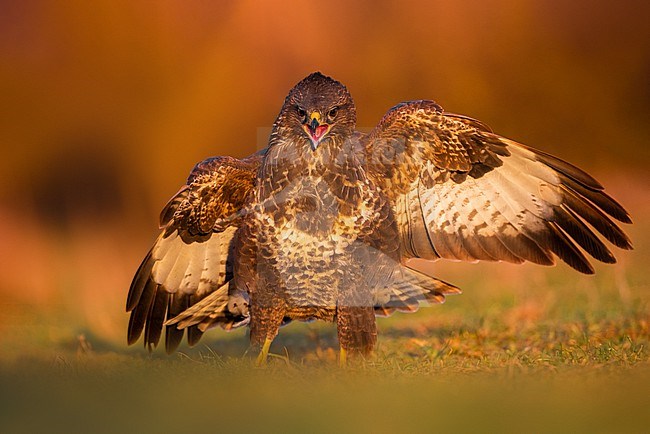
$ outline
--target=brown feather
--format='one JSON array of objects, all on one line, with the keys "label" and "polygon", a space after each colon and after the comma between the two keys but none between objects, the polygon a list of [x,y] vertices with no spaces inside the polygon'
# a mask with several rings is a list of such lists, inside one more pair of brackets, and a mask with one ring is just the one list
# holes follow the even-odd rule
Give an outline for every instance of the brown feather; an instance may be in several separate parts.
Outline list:
[{"label": "brown feather", "polygon": [[128,344],[130,345],[137,341],[143,330],[148,317],[149,313],[158,285],[151,280],[147,280],[137,304],[131,312],[128,328],[127,339]]},{"label": "brown feather", "polygon": [[159,219],[160,221],[160,227],[161,229],[167,226],[172,220],[177,210],[179,205],[187,199],[189,187],[188,185],[185,185],[170,199],[161,211]]},{"label": "brown feather", "polygon": [[630,216],[621,205],[603,191],[589,188],[575,181],[571,178],[561,176],[563,185],[567,187],[577,194],[587,199],[611,216],[624,223],[632,223]]},{"label": "brown feather", "polygon": [[337,325],[339,341],[341,346],[354,353],[368,354],[374,348],[377,338],[377,333],[375,315],[375,310],[371,307],[343,306],[338,308],[337,321]]},{"label": "brown feather", "polygon": [[575,245],[564,233],[555,222],[547,222],[547,224],[549,231],[545,234],[548,240],[549,248],[565,262],[578,271],[585,274],[594,274],[595,271],[585,256],[579,251]]},{"label": "brown feather", "polygon": [[574,165],[545,152],[522,144],[517,143],[518,146],[533,152],[538,160],[553,168],[560,173],[583,185],[585,187],[594,190],[602,190],[603,186],[593,177]]},{"label": "brown feather", "polygon": [[[127,337],[129,345],[134,343],[144,331],[144,343],[150,350],[157,345],[160,339],[164,322],[178,315],[195,302],[208,295],[227,278],[232,259],[227,247],[235,229],[226,231],[229,225],[238,225],[237,214],[250,202],[262,154],[258,153],[244,160],[239,160],[229,157],[220,157],[208,159],[196,165],[188,179],[187,185],[181,188],[164,207],[160,217],[163,233],[141,264],[132,281],[126,305],[127,311],[131,311]],[[185,331],[168,324],[165,328],[165,346],[168,353],[173,352],[179,345]],[[203,333],[195,327],[188,329],[188,343],[194,345]],[[214,243],[209,243],[213,236],[219,236]],[[158,274],[154,269],[157,262]],[[219,285],[211,286],[213,281]],[[216,273],[208,276],[204,273]],[[197,285],[200,278],[203,282]]]},{"label": "brown feather", "polygon": [[[174,325],[165,325],[165,349],[168,354],[172,354],[177,349],[181,342],[184,334],[184,330],[180,330]],[[173,318],[189,307],[189,297],[183,294],[176,293],[170,296],[166,319],[167,320]]]},{"label": "brown feather", "polygon": [[612,264],[617,261],[611,252],[607,248],[583,222],[573,212],[570,208],[557,207],[555,210],[554,220],[560,228],[564,231],[594,258],[603,262]]},{"label": "brown feather", "polygon": [[156,347],[160,339],[163,324],[167,308],[168,300],[170,295],[167,291],[163,290],[161,286],[157,285],[156,293],[148,314],[145,329],[145,333],[144,342],[146,347],[151,351]]},{"label": "brown feather", "polygon": [[563,199],[568,209],[569,209],[581,217],[592,226],[608,240],[618,247],[625,249],[631,249],[632,245],[630,240],[624,232],[603,212],[589,201],[585,201],[574,191],[566,186],[562,186],[564,194]]},{"label": "brown feather", "polygon": [[195,326],[191,326],[187,329],[188,337],[188,344],[191,346],[195,346],[199,341],[203,334],[203,331],[200,330],[197,325],[193,325]]},{"label": "brown feather", "polygon": [[126,311],[129,312],[133,310],[139,303],[144,289],[148,281],[154,262],[151,258],[151,249],[140,265],[136,272],[128,293],[126,305]]}]

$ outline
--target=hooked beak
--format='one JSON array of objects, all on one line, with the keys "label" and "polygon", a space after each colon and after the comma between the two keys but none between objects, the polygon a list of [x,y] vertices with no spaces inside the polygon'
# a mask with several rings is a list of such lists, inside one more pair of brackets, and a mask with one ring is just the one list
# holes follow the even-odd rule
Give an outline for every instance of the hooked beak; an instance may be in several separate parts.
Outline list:
[{"label": "hooked beak", "polygon": [[312,149],[315,151],[320,143],[330,130],[330,125],[321,123],[321,118],[320,113],[315,111],[311,113],[306,121],[303,125],[303,128],[308,135],[311,141]]}]

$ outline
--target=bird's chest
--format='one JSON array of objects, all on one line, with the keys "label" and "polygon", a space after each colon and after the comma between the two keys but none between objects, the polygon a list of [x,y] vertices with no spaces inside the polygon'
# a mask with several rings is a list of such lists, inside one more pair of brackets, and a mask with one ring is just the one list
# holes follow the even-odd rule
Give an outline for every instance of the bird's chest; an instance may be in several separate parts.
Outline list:
[{"label": "bird's chest", "polygon": [[343,181],[341,175],[334,173],[314,174],[308,173],[293,182],[273,198],[275,208],[268,215],[269,223],[274,229],[276,242],[284,246],[313,252],[317,256],[337,254],[367,230],[377,214],[370,185],[363,182],[352,183]]},{"label": "bird's chest", "polygon": [[272,251],[268,255],[271,265],[277,272],[279,286],[288,295],[292,306],[315,302],[314,297],[318,298],[318,305],[325,306],[335,303],[338,288],[345,279],[345,274],[353,263],[350,253],[361,236],[370,230],[377,213],[369,186],[364,181],[355,186],[345,184],[337,174],[307,174],[289,183],[281,190],[265,201],[268,205],[259,215],[260,223],[259,229]]},{"label": "bird's chest", "polygon": [[314,233],[311,228],[318,223],[311,222],[306,231],[301,225],[303,221],[299,218],[285,221],[283,225],[277,228],[274,243],[276,247],[272,265],[276,271],[277,285],[272,289],[282,293],[288,307],[302,308],[317,306],[323,307],[328,306],[332,307],[337,304],[338,292],[345,277],[343,273],[351,266],[349,250],[355,241],[351,235],[337,231],[326,233],[319,230]]}]

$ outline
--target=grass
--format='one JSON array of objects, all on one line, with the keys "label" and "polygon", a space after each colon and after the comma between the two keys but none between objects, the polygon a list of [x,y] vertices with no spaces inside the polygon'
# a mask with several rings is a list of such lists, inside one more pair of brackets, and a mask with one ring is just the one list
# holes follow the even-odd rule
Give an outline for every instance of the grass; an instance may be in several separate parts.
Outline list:
[{"label": "grass", "polygon": [[[167,358],[160,350],[149,356],[139,347],[127,349],[87,334],[85,338],[72,337],[66,342],[3,356],[0,366],[0,432],[129,432],[250,431],[293,432],[645,432],[650,423],[650,310],[641,268],[625,271],[628,288],[623,292],[614,283],[620,270],[603,268],[595,279],[575,275],[562,268],[546,269],[540,267],[508,268],[490,280],[482,279],[480,265],[476,274],[460,276],[453,266],[444,272],[466,289],[463,295],[451,298],[445,305],[421,309],[418,313],[379,320],[380,342],[375,358],[354,361],[346,371],[336,367],[336,338],[333,326],[320,323],[291,325],[283,328],[272,349],[274,355],[265,369],[255,369],[243,330],[228,334],[214,331],[198,346]],[[527,288],[519,286],[521,280],[534,282]]]},{"label": "grass", "polygon": [[[597,267],[597,276],[583,276],[562,265],[551,269],[532,265],[438,263],[431,272],[463,288],[464,294],[447,298],[447,304],[379,320],[379,344],[374,358],[353,361],[347,370],[338,369],[336,334],[331,323],[292,324],[282,329],[272,348],[272,356],[266,369],[255,369],[244,329],[227,334],[217,330],[209,332],[196,348],[181,347],[180,353],[166,357],[160,349],[149,356],[141,346],[125,347],[126,315],[123,311],[124,291],[134,267],[119,251],[112,255],[110,242],[103,245],[102,261],[95,264],[73,258],[93,258],[92,238],[83,238],[77,245],[84,248],[66,261],[77,266],[82,284],[75,285],[77,274],[61,279],[61,289],[40,305],[23,303],[4,297],[0,326],[0,433],[54,432],[290,432],[647,432],[650,424],[650,283],[648,276],[650,234],[641,217],[648,215],[647,200],[639,200],[633,213],[641,223],[628,228],[637,250],[617,253],[619,265]],[[107,264],[125,264],[122,272],[97,281]],[[116,246],[129,245],[117,237]],[[74,243],[67,251],[76,252]]]}]

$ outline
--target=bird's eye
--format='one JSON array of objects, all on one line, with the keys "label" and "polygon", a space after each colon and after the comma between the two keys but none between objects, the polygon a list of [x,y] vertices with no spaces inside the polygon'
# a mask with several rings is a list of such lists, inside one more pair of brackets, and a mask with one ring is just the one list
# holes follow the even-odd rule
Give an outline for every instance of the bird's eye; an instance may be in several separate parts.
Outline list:
[{"label": "bird's eye", "polygon": [[338,107],[333,107],[335,108],[330,109],[328,113],[328,117],[333,120],[337,116],[338,112]]},{"label": "bird's eye", "polygon": [[297,112],[300,117],[304,119],[307,115],[306,111],[302,108],[298,106],[299,107],[296,107]]}]

